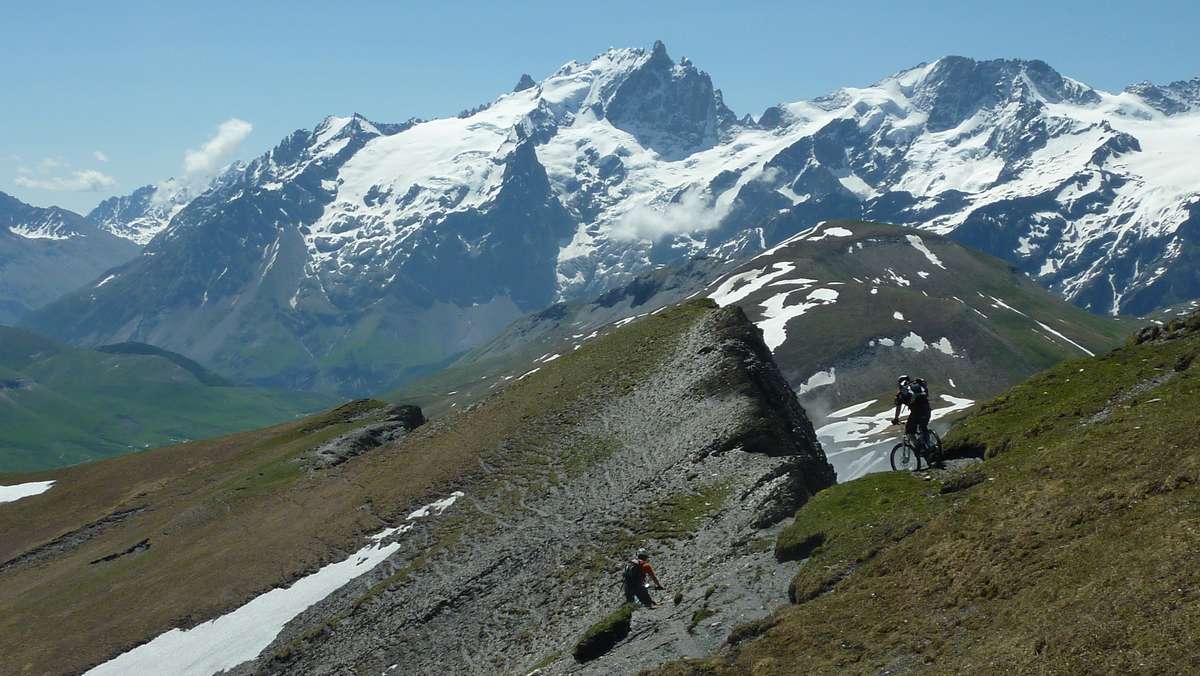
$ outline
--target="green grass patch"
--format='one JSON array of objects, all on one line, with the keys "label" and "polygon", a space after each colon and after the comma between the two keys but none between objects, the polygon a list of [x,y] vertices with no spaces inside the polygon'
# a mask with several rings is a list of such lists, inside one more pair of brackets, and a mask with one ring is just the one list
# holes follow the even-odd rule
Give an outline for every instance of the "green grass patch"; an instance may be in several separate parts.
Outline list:
[{"label": "green grass patch", "polygon": [[699,530],[705,521],[722,508],[730,493],[730,485],[723,483],[714,483],[702,487],[699,491],[668,496],[640,510],[632,533],[624,548],[649,540],[665,543],[683,538]]},{"label": "green grass patch", "polygon": [[706,604],[701,608],[693,612],[686,630],[689,634],[694,633],[695,629],[705,620],[717,614]]},{"label": "green grass patch", "polygon": [[808,600],[826,591],[857,567],[888,545],[905,537],[924,525],[932,515],[944,507],[947,501],[938,499],[936,487],[909,473],[894,472],[875,474],[821,491],[799,510],[794,521],[781,532],[776,543],[776,558],[782,561],[810,558],[793,579],[788,592],[794,603]]},{"label": "green grass patch", "polygon": [[605,654],[628,635],[635,606],[631,604],[624,604],[587,629],[573,649],[573,657],[580,663],[588,662]]}]

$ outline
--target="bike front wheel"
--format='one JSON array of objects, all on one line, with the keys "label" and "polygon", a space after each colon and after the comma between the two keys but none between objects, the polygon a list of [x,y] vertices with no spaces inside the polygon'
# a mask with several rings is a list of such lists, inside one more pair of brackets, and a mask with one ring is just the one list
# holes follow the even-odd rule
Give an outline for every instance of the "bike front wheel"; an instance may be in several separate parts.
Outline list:
[{"label": "bike front wheel", "polygon": [[896,445],[892,450],[890,454],[890,462],[893,471],[910,471],[919,470],[920,462],[919,456],[915,452],[908,444],[903,442]]}]

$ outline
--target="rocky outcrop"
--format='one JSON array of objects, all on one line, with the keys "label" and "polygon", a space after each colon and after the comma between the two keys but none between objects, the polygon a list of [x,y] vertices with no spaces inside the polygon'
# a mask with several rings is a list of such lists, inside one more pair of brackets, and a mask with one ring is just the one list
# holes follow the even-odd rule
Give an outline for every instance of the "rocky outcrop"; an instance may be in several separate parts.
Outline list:
[{"label": "rocky outcrop", "polygon": [[339,436],[319,446],[311,455],[312,466],[318,469],[328,469],[382,445],[396,441],[425,422],[424,415],[419,407],[411,405],[396,405],[387,410],[382,421],[365,426]]}]

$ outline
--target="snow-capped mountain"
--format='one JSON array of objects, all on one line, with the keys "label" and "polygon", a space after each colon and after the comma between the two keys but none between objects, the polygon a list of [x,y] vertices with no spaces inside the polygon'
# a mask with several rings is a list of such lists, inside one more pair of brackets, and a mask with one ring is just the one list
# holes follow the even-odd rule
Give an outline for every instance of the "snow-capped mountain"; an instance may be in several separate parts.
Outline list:
[{"label": "snow-capped mountain", "polygon": [[157,184],[140,187],[128,195],[111,197],[103,201],[87,214],[87,218],[103,229],[114,235],[144,246],[159,232],[165,228],[173,216],[179,212],[194,196],[187,184],[172,178]]},{"label": "snow-capped mountain", "polygon": [[865,88],[846,88],[818,99],[774,106],[755,119],[735,117],[708,76],[686,59],[674,62],[658,42],[652,49],[612,49],[585,63],[571,62],[538,83],[524,76],[514,91],[453,118],[381,126],[359,116],[327,118],[312,131],[300,131],[185,206],[139,259],[117,271],[112,282],[83,291],[35,317],[36,328],[79,342],[142,339],[266,382],[368,389],[433,369],[522,314],[556,300],[585,298],[627,282],[641,272],[701,253],[729,258],[751,255],[827,218],[866,218],[926,228],[996,254],[1084,307],[1103,312],[1138,312],[1200,295],[1196,260],[1200,228],[1200,166],[1190,160],[1200,149],[1200,121],[1193,84],[1139,85],[1113,95],[1062,76],[1043,62],[947,58],[906,70]]},{"label": "snow-capped mountain", "polygon": [[29,312],[96,278],[108,268],[128,260],[137,254],[137,247],[97,228],[85,218],[73,212],[56,207],[42,208],[26,204],[4,193],[0,193],[0,324],[11,324]]}]

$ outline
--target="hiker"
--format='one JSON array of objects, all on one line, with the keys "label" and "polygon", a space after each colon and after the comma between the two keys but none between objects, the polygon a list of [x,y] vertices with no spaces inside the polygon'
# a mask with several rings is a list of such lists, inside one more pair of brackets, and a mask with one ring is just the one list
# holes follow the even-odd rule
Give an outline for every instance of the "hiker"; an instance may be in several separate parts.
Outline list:
[{"label": "hiker", "polygon": [[654,608],[655,604],[649,593],[645,583],[647,574],[654,583],[657,590],[664,590],[648,560],[649,556],[645,548],[640,548],[637,552],[636,557],[626,564],[623,577],[624,583],[624,591],[627,603],[631,603],[637,600],[646,608]]},{"label": "hiker", "polygon": [[931,408],[929,398],[929,390],[925,380],[920,378],[912,379],[907,375],[901,375],[898,379],[898,389],[895,400],[896,410],[892,421],[892,425],[900,425],[899,418],[902,406],[907,406],[910,412],[905,427],[905,434],[913,448],[924,449],[928,446],[928,427],[931,417]]}]

